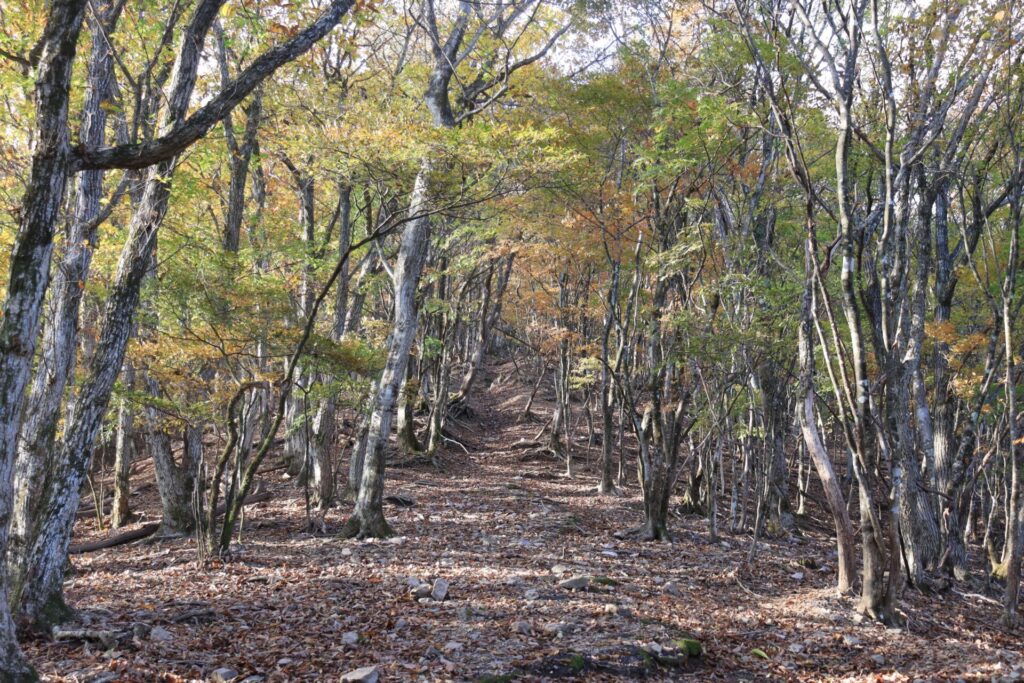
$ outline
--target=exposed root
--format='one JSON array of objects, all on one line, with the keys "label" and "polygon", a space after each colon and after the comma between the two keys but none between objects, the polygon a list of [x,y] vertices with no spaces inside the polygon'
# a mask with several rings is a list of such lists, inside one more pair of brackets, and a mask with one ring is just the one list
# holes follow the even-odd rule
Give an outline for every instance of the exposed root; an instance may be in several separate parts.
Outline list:
[{"label": "exposed root", "polygon": [[368,519],[355,512],[346,522],[339,533],[342,538],[353,538],[359,540],[370,538],[384,539],[395,535],[394,531],[386,521],[381,513],[371,513]]}]

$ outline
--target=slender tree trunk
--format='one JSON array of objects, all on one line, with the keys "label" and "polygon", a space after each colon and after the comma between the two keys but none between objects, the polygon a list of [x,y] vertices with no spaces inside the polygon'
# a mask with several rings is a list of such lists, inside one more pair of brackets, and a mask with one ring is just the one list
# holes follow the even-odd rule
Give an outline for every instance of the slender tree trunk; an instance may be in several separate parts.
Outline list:
[{"label": "slender tree trunk", "polygon": [[605,495],[615,492],[613,465],[614,426],[613,421],[614,402],[614,387],[610,367],[610,339],[615,317],[615,308],[617,304],[620,267],[617,261],[612,264],[611,280],[606,301],[607,310],[605,316],[601,350],[602,356],[602,380],[600,390],[600,400],[602,423],[601,479],[598,490],[600,494]]},{"label": "slender tree trunk", "polygon": [[855,559],[854,532],[840,484],[835,474],[833,466],[819,432],[814,412],[814,387],[815,363],[813,347],[814,279],[812,254],[814,247],[813,233],[808,235],[805,248],[805,287],[803,297],[801,325],[799,335],[799,352],[801,375],[802,406],[799,412],[799,422],[806,449],[822,484],[827,504],[832,515],[835,528],[838,557],[837,570],[837,590],[841,595],[852,591],[856,574]]},{"label": "slender tree trunk", "polygon": [[429,246],[429,216],[424,215],[427,207],[430,163],[425,160],[416,180],[410,205],[410,214],[417,217],[409,221],[404,228],[395,271],[395,316],[390,349],[374,400],[374,407],[370,419],[362,474],[354,511],[341,533],[346,536],[367,537],[384,537],[392,532],[383,515],[383,501],[385,450],[391,431],[391,423],[401,385],[405,376],[417,325],[416,293]]},{"label": "slender tree trunk", "polygon": [[[122,400],[118,408],[115,460],[114,469],[115,473],[114,494],[111,516],[111,525],[116,529],[128,524],[131,518],[130,501],[130,467],[135,458],[134,437],[134,416],[132,408],[128,401]],[[129,361],[123,371],[124,385],[132,389],[135,379],[135,369]]]}]

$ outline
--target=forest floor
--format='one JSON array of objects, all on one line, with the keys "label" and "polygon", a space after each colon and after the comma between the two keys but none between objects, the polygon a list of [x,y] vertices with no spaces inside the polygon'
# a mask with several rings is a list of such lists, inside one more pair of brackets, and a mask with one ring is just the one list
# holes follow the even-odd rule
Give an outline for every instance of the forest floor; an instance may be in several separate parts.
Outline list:
[{"label": "forest floor", "polygon": [[[482,377],[471,403],[473,413],[450,426],[469,453],[453,446],[444,452],[440,470],[430,465],[389,469],[387,492],[412,499],[414,506],[386,508],[397,536],[386,541],[345,541],[333,535],[350,509],[345,502],[327,514],[328,535],[307,533],[303,494],[278,471],[266,477],[272,500],[248,507],[243,537],[231,561],[200,565],[191,539],[152,539],[74,557],[66,594],[90,629],[137,631],[108,647],[97,642],[30,640],[24,646],[46,681],[206,681],[222,666],[238,672],[237,682],[335,680],[349,670],[376,665],[382,681],[629,680],[840,680],[844,681],[1015,680],[1024,670],[1022,639],[999,626],[998,591],[963,585],[937,596],[906,590],[900,602],[908,623],[901,631],[856,619],[851,600],[835,597],[834,551],[822,511],[813,506],[794,534],[760,541],[753,564],[737,572],[750,550],[751,535],[723,533],[712,543],[702,516],[673,517],[674,543],[645,543],[614,536],[641,521],[641,500],[634,480],[620,497],[595,496],[597,446],[585,462],[586,445],[579,441],[580,468],[571,480],[561,475],[565,464],[510,446],[539,432],[539,421],[517,421],[530,391],[517,381],[493,382],[505,366]],[[159,519],[159,509],[148,463],[139,463],[133,505],[148,520]],[[450,584],[444,601],[411,596],[409,577],[431,583],[439,577]],[[103,538],[93,519],[81,518],[75,542]],[[690,658],[676,651],[684,638],[699,640],[704,654]],[[590,576],[582,591],[559,587],[560,580]]]}]

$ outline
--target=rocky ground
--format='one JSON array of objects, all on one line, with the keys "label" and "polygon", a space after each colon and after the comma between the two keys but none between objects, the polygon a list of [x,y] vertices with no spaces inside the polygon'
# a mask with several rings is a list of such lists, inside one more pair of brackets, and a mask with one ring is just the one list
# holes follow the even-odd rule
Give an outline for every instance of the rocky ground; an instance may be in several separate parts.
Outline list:
[{"label": "rocky ground", "polygon": [[[307,532],[303,497],[294,485],[272,472],[265,483],[273,498],[248,508],[244,531],[231,561],[198,564],[195,544],[187,539],[148,540],[74,557],[66,591],[92,637],[28,641],[25,649],[48,681],[182,681],[186,680],[285,681],[339,680],[343,674],[364,669],[347,680],[413,681],[670,680],[840,680],[844,681],[1013,680],[1024,667],[1020,637],[999,627],[998,589],[962,585],[936,596],[907,591],[900,602],[908,625],[899,631],[856,619],[850,600],[835,598],[833,549],[822,511],[814,507],[793,534],[760,542],[752,565],[742,567],[751,545],[750,534],[709,537],[706,520],[691,515],[672,519],[675,543],[649,544],[614,536],[641,521],[639,491],[634,483],[620,497],[597,497],[592,463],[571,479],[561,476],[564,465],[514,444],[534,438],[541,424],[516,420],[530,390],[494,370],[478,389],[469,414],[451,426],[468,453],[452,443],[437,468],[428,464],[389,470],[388,492],[410,499],[411,507],[389,506],[387,516],[399,535],[386,541],[359,542]],[[140,491],[133,502],[149,521],[159,514],[149,467],[141,462],[133,481]],[[76,543],[103,537],[92,519],[80,519]],[[348,508],[344,503],[327,517],[328,532],[338,529]],[[580,443],[580,461],[598,456]]]}]

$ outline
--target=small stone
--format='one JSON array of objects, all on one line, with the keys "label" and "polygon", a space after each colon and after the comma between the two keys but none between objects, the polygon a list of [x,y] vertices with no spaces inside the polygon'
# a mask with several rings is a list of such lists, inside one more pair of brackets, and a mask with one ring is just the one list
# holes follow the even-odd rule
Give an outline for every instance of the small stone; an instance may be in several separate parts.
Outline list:
[{"label": "small stone", "polygon": [[449,587],[449,583],[443,578],[439,578],[434,581],[433,587],[430,592],[430,597],[436,601],[443,601],[447,596]]},{"label": "small stone", "polygon": [[886,662],[884,655],[880,654],[875,654],[871,656],[871,660],[878,666],[884,666]]},{"label": "small stone", "polygon": [[445,652],[455,652],[461,650],[463,647],[462,643],[455,641],[450,641],[445,644],[444,649]]},{"label": "small stone", "polygon": [[456,610],[456,615],[459,620],[465,622],[470,621],[473,617],[473,608],[469,605],[460,605]]},{"label": "small stone", "polygon": [[396,536],[388,539],[387,543],[394,545],[401,545],[405,543],[407,537],[401,536]]},{"label": "small stone", "polygon": [[413,596],[418,599],[425,599],[430,597],[432,590],[430,584],[424,583],[413,589]]},{"label": "small stone", "polygon": [[529,589],[524,593],[524,598],[529,601],[537,600],[540,596],[539,591],[535,589]]},{"label": "small stone", "polygon": [[799,571],[790,575],[790,578],[797,581],[802,581],[804,578],[804,573]]},{"label": "small stone", "polygon": [[345,645],[350,646],[356,645],[359,641],[359,634],[353,631],[349,631],[344,633],[341,638],[341,642]]},{"label": "small stone", "polygon": [[553,623],[544,624],[543,629],[546,633],[558,635],[560,636],[571,632],[573,628],[571,624],[560,622]]},{"label": "small stone", "polygon": [[149,636],[150,640],[161,642],[167,642],[173,640],[174,638],[173,634],[166,629],[160,626],[156,626],[150,631]]},{"label": "small stone", "polygon": [[380,676],[379,669],[375,666],[369,666],[350,671],[341,676],[340,683],[378,683]]},{"label": "small stone", "polygon": [[587,588],[590,582],[589,578],[585,576],[575,576],[559,582],[558,587],[568,590],[581,590]]},{"label": "small stone", "polygon": [[524,620],[520,620],[513,623],[513,630],[518,633],[524,635],[528,635],[532,633],[532,626],[530,622]]},{"label": "small stone", "polygon": [[398,618],[393,626],[393,630],[399,630],[405,627],[408,623],[406,619],[402,617]]},{"label": "small stone", "polygon": [[805,648],[804,643],[793,643],[788,647],[788,651],[795,654],[799,654],[803,652]]},{"label": "small stone", "polygon": [[266,680],[264,676],[257,674],[253,674],[241,680],[239,683],[262,683]]},{"label": "small stone", "polygon": [[293,663],[293,658],[286,657],[278,659],[276,663],[278,667],[285,667]]},{"label": "small stone", "polygon": [[551,572],[555,574],[561,574],[568,573],[572,571],[572,567],[562,564],[556,564],[551,568]]},{"label": "small stone", "polygon": [[618,553],[612,550],[603,550],[601,553],[602,555],[613,558],[618,557]]},{"label": "small stone", "polygon": [[239,672],[233,668],[227,667],[220,667],[212,672],[208,679],[212,683],[231,683],[239,676]]},{"label": "small stone", "polygon": [[665,582],[662,586],[662,591],[667,594],[679,596],[680,594],[680,589],[677,583],[671,581]]},{"label": "small stone", "polygon": [[352,555],[353,553],[351,549],[346,547],[341,549],[340,554],[343,556],[348,557]]},{"label": "small stone", "polygon": [[848,647],[854,647],[860,645],[861,641],[858,637],[848,634],[843,635],[843,640],[844,644]]},{"label": "small stone", "polygon": [[606,614],[627,618],[633,616],[632,610],[627,606],[610,603],[604,606],[604,610]]}]

